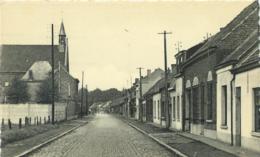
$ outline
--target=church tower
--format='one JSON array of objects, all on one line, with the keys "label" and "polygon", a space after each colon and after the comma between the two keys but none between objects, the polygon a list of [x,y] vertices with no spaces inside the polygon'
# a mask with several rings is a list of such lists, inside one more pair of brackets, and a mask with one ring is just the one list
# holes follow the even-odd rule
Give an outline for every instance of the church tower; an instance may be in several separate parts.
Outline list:
[{"label": "church tower", "polygon": [[64,53],[66,48],[66,35],[64,26],[63,21],[62,21],[60,29],[59,38],[59,51]]},{"label": "church tower", "polygon": [[69,71],[69,53],[68,42],[68,38],[66,36],[64,25],[63,21],[62,21],[60,29],[59,38],[59,51],[60,53],[64,53],[64,66],[66,69],[68,73]]}]

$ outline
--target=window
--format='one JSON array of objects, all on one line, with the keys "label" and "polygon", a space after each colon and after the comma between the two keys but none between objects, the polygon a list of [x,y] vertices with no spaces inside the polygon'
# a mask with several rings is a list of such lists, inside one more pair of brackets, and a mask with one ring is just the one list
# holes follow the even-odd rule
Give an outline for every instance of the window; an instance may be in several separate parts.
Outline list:
[{"label": "window", "polygon": [[255,88],[254,90],[254,94],[255,110],[255,130],[256,132],[260,132],[260,88]]},{"label": "window", "polygon": [[173,120],[175,120],[175,115],[176,117],[175,112],[176,114],[175,103],[176,105],[175,101],[175,98],[174,96],[172,101],[173,101],[172,105],[173,103]]},{"label": "window", "polygon": [[160,119],[160,111],[161,113],[160,108],[160,102],[159,99],[157,103],[158,107],[158,119]]},{"label": "window", "polygon": [[156,107],[155,109],[156,105],[154,100],[153,103],[153,118],[157,117],[156,116],[155,113]]},{"label": "window", "polygon": [[221,115],[222,119],[221,121],[223,126],[227,126],[227,86],[225,85],[226,86],[222,86],[221,95],[222,99],[221,97],[221,106],[222,110]]},{"label": "window", "polygon": [[179,122],[180,118],[180,98],[181,97],[177,96],[177,119]]},{"label": "window", "polygon": [[10,86],[9,85],[9,82],[5,82],[4,85],[6,87]]},{"label": "window", "polygon": [[213,114],[212,111],[213,113],[212,101],[212,97],[213,97],[212,93],[213,87],[212,86],[212,82],[208,82],[207,87],[207,118],[208,120],[212,120],[213,118]]}]

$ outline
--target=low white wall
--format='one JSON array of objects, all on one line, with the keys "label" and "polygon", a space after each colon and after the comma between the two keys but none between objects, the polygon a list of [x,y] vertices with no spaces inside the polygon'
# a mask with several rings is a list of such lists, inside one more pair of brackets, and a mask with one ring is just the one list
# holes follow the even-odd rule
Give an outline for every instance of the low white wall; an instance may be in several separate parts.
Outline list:
[{"label": "low white wall", "polygon": [[[10,119],[12,123],[17,124],[19,123],[19,118],[22,118],[22,123],[24,123],[25,116],[26,117],[31,117],[31,122],[34,123],[34,118],[38,117],[38,121],[41,116],[42,124],[44,120],[44,116],[45,117],[47,121],[49,115],[51,119],[51,115],[52,109],[50,104],[0,104],[0,120],[4,119],[5,120],[5,124],[7,124],[7,120]],[[66,117],[66,104],[60,103],[55,103],[55,120],[58,121],[64,120]]]}]

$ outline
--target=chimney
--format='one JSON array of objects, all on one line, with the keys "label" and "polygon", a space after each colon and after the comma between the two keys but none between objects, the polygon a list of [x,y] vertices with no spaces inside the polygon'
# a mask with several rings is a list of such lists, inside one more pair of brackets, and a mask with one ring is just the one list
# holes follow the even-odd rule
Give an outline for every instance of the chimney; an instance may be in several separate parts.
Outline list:
[{"label": "chimney", "polygon": [[147,72],[147,76],[150,76],[151,72],[151,69],[148,69]]}]

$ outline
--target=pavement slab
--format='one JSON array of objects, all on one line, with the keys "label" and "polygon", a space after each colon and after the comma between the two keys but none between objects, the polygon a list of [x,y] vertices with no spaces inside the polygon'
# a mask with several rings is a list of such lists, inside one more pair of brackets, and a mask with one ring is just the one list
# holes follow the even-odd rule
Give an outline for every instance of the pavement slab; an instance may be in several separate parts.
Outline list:
[{"label": "pavement slab", "polygon": [[139,121],[128,119],[121,117],[118,118],[122,119],[128,123],[135,126],[154,138],[165,144],[170,147],[190,157],[235,157],[237,156],[233,154],[216,148],[209,145],[193,139],[192,138],[188,138],[181,135],[177,132],[172,131],[164,128],[161,128],[149,123],[143,123]]}]

